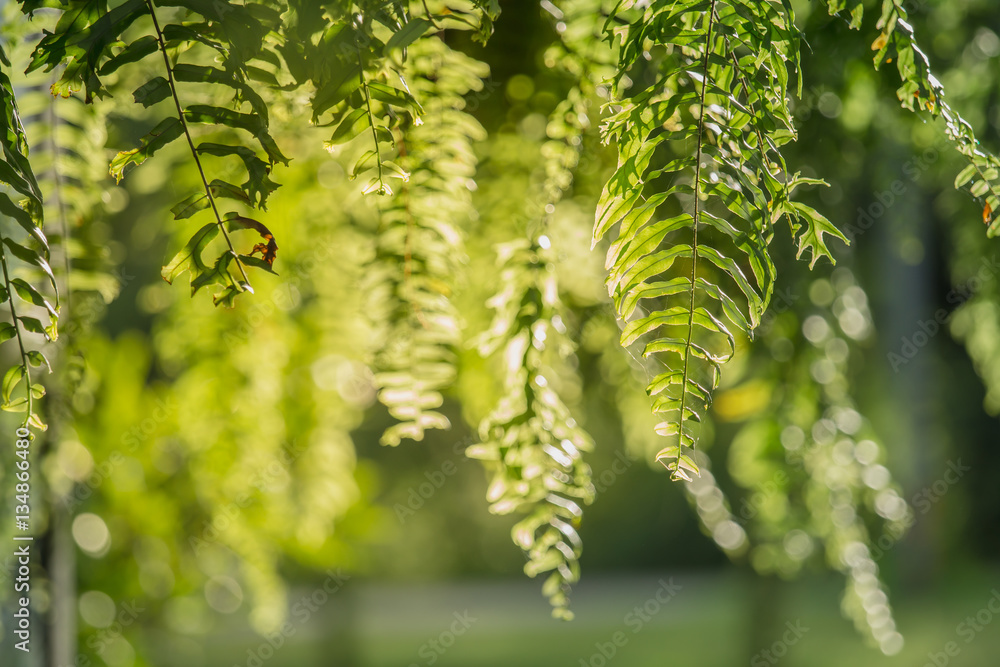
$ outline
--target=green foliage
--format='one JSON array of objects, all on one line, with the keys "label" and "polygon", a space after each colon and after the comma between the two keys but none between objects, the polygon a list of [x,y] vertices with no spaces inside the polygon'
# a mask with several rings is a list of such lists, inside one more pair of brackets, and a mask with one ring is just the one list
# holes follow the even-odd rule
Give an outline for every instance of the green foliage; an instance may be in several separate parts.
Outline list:
[{"label": "green foliage", "polygon": [[400,170],[405,177],[399,189],[380,214],[375,257],[367,272],[365,290],[370,300],[369,311],[376,334],[374,370],[379,399],[400,422],[385,431],[381,443],[397,446],[403,438],[422,441],[425,429],[450,427],[449,420],[436,410],[443,402],[441,390],[453,383],[455,376],[455,347],[461,343],[461,321],[451,300],[464,271],[464,230],[473,216],[470,187],[478,165],[473,144],[486,138],[481,125],[465,111],[464,95],[482,90],[488,69],[481,63],[450,49],[442,40],[434,39],[417,44],[407,53],[406,78],[418,96],[430,100],[421,122],[402,130],[398,139]]},{"label": "green foliage", "polygon": [[656,432],[672,440],[656,455],[677,479],[689,480],[699,469],[690,453],[722,367],[736,351],[732,327],[749,335],[768,306],[776,272],[768,250],[775,222],[786,216],[801,253],[810,250],[812,266],[820,256],[832,259],[823,237],[827,234],[846,240],[818,211],[788,198],[795,185],[817,181],[788,175],[779,148],[796,136],[787,103],[789,66],[797,68],[799,40],[790,9],[776,2],[722,2],[655,5],[639,10],[623,5],[616,15],[622,25],[611,28],[610,36],[622,44],[613,97],[602,131],[605,142],[619,145],[618,169],[609,180],[598,204],[594,234],[595,245],[618,225],[618,236],[607,252],[608,290],[625,325],[620,342],[627,347],[646,337],[642,356],[663,358],[666,368],[647,387],[662,418]]},{"label": "green foliage", "polygon": [[[185,598],[163,615],[177,617],[225,570],[248,589],[254,628],[274,632],[287,608],[281,570],[289,559],[308,566],[365,562],[353,550],[368,537],[355,518],[381,525],[374,463],[359,460],[352,438],[371,432],[365,411],[378,400],[394,421],[375,425],[384,445],[423,439],[461,410],[481,438],[466,453],[485,464],[491,513],[519,515],[512,536],[559,618],[569,618],[568,591],[580,578],[580,525],[595,492],[588,454],[602,425],[583,420],[587,354],[594,353],[628,441],[641,443],[684,487],[707,534],[732,558],[745,555],[760,572],[794,575],[819,554],[848,579],[844,610],[887,653],[899,640],[870,545],[880,529],[895,540],[911,517],[886,467],[887,454],[849,386],[850,360],[871,322],[865,294],[846,270],[809,282],[830,300],[780,314],[751,342],[765,319],[783,257],[773,227],[786,219],[794,255],[814,267],[847,240],[821,212],[791,195],[824,182],[785,163],[797,134],[789,99],[802,94],[801,37],[789,0],[545,1],[536,10],[549,24],[517,66],[528,69],[499,94],[480,55],[501,8],[496,0],[459,0],[231,3],[227,0],[25,0],[26,26],[41,27],[22,83],[11,82],[6,52],[0,50],[2,302],[11,318],[0,323],[0,341],[17,340],[18,359],[1,380],[3,410],[25,412],[25,424],[45,428],[33,405],[46,391],[32,376],[50,361],[33,341],[55,340],[61,293],[87,305],[70,313],[73,339],[89,353],[50,358],[74,370],[65,422],[56,420],[52,493],[65,499],[88,478],[66,463],[72,456],[123,466],[89,503],[92,510],[122,518],[105,556],[156,599]],[[876,25],[875,67],[896,62],[902,106],[943,118],[945,135],[967,161],[954,184],[981,199],[988,237],[1000,234],[1000,162],[981,148],[971,126],[947,103],[899,0],[885,0]],[[229,313],[171,294],[163,283],[135,287],[143,334],[92,336],[89,328],[122,286],[108,271],[121,257],[119,238],[160,251],[166,211],[138,207],[112,231],[112,204],[149,191],[127,175],[150,160],[180,192],[168,211],[187,228],[160,274],[169,283],[188,273],[192,295],[204,287]],[[987,406],[1000,411],[995,284],[964,304],[952,324],[988,387]],[[605,249],[607,303],[578,298],[591,286],[573,246],[580,235]],[[780,472],[758,515],[741,524],[724,490],[730,478],[743,492],[757,493]],[[718,423],[737,431],[728,452],[728,476],[696,443],[711,444],[713,395]],[[464,307],[490,289],[489,314],[468,308],[487,331],[467,341]],[[978,223],[975,238],[959,237],[958,265],[988,256]],[[827,0],[828,11],[862,29],[865,3]],[[60,225],[52,240],[64,262],[52,270],[42,215]],[[498,271],[468,272],[469,255],[477,267],[495,243]],[[124,426],[165,410],[140,440]],[[572,213],[597,208],[591,234]],[[235,297],[251,289],[249,268],[261,278],[254,301]],[[278,163],[294,187],[279,189],[271,176]],[[605,171],[599,139],[617,160]],[[498,380],[462,387],[465,375]],[[590,341],[577,357],[574,338]]]},{"label": "green foliage", "polygon": [[[482,459],[492,478],[486,496],[495,514],[526,514],[512,529],[512,539],[526,554],[525,573],[532,577],[549,572],[542,589],[552,604],[554,618],[572,619],[568,598],[572,584],[579,580],[582,543],[577,531],[583,519],[583,506],[592,503],[595,494],[591,468],[582,458],[594,447],[590,435],[577,423],[560,394],[560,374],[573,374],[564,360],[573,353],[554,265],[555,251],[547,231],[556,206],[571,189],[589,122],[590,78],[602,65],[580,57],[574,46],[592,36],[598,7],[588,0],[556,16],[570,34],[546,54],[551,67],[571,77],[572,87],[551,113],[545,130],[549,139],[540,147],[541,162],[530,176],[529,198],[517,218],[527,218],[528,235],[497,246],[497,264],[501,270],[499,291],[487,302],[495,313],[491,324],[475,341],[482,356],[487,357],[499,352],[504,384],[501,398],[479,425],[480,443],[469,448],[468,456]],[[510,166],[497,164],[494,168],[513,171]]]},{"label": "green foliage", "polygon": [[[945,99],[944,87],[931,71],[928,57],[915,41],[914,29],[907,20],[908,16],[902,0],[885,0],[876,26],[881,32],[872,45],[875,68],[894,60],[902,84],[896,91],[902,106],[911,111],[928,111],[933,118],[942,117],[945,134],[951,144],[966,159],[967,164],[955,178],[954,188],[966,190],[983,203],[982,218],[990,238],[1000,234],[1000,216],[996,215],[1000,208],[1000,158],[993,154],[983,151],[972,127]],[[859,1],[852,10],[851,28],[860,29],[863,6]],[[827,1],[830,14],[835,14],[843,8],[844,3]]]},{"label": "green foliage", "polygon": [[730,419],[745,422],[733,439],[728,467],[734,481],[751,495],[753,512],[750,561],[759,572],[792,576],[822,553],[830,567],[848,578],[842,606],[855,625],[887,654],[896,653],[902,640],[893,619],[877,561],[915,520],[885,464],[887,453],[859,406],[850,398],[850,361],[858,352],[858,344],[870,339],[874,333],[867,295],[847,268],[837,268],[831,280],[818,279],[809,284],[810,303],[775,317],[761,336],[761,370],[719,396],[719,412]]},{"label": "green foliage", "polygon": [[517,240],[498,249],[503,290],[490,300],[496,314],[490,329],[479,340],[479,350],[485,356],[499,350],[504,370],[504,394],[491,414],[480,424],[481,443],[468,448],[468,456],[483,460],[492,474],[487,494],[491,511],[498,514],[527,513],[513,528],[512,539],[527,554],[526,573],[533,577],[550,571],[542,590],[552,603],[554,617],[573,618],[568,609],[569,586],[580,578],[579,561],[583,544],[576,532],[583,515],[582,505],[591,503],[595,495],[590,468],[583,460],[583,454],[594,447],[590,436],[579,426],[552,386],[544,355],[550,349],[561,358],[569,353],[566,327],[559,312],[558,292],[546,247],[551,241],[542,235],[535,244]]},{"label": "green foliage", "polygon": [[[17,340],[20,363],[7,369],[2,382],[2,410],[26,413],[23,424],[43,429],[47,427],[34,410],[34,401],[45,394],[44,386],[31,380],[31,367],[50,366],[42,352],[28,348],[28,334],[37,334],[48,342],[57,339],[58,296],[51,303],[38,287],[20,277],[13,277],[21,265],[51,285],[52,294],[56,294],[56,280],[48,261],[49,253],[48,241],[42,230],[42,195],[28,159],[28,143],[19,113],[12,83],[5,70],[12,65],[0,44],[0,106],[2,110],[0,137],[3,159],[0,163],[0,182],[7,191],[0,191],[0,213],[12,220],[27,237],[26,241],[16,241],[7,228],[0,233],[0,266],[3,276],[3,288],[0,292],[0,303],[8,303],[11,321],[4,323],[0,332],[0,340]],[[15,396],[15,391],[24,380],[24,396]],[[39,317],[44,317],[49,323],[44,325]]]},{"label": "green foliage", "polygon": [[390,158],[395,151],[394,131],[407,116],[413,124],[419,124],[424,110],[407,83],[402,66],[409,46],[421,38],[425,41],[449,29],[474,30],[477,37],[483,42],[492,31],[492,21],[499,13],[499,3],[477,1],[472,8],[462,2],[434,3],[437,11],[431,12],[426,2],[420,5],[421,16],[413,16],[407,4],[365,1],[319,6],[296,6],[285,32],[293,38],[284,44],[282,52],[299,84],[311,83],[315,90],[310,101],[314,123],[335,127],[326,147],[330,148],[370,132],[371,141],[351,167],[350,179],[371,173],[363,192],[390,195],[393,191],[388,179],[408,179],[407,171]]},{"label": "green foliage", "polygon": [[[109,11],[105,2],[81,0],[68,3],[54,30],[37,44],[28,71],[63,66],[61,78],[52,87],[53,94],[69,96],[83,87],[88,101],[112,94],[100,78],[138,67],[144,59],[158,52],[162,57],[162,73],[147,80],[132,93],[134,101],[146,107],[171,99],[176,114],[162,119],[142,140],[138,148],[120,152],[110,163],[110,173],[120,182],[129,166],[138,166],[183,135],[202,180],[203,192],[190,196],[173,209],[175,219],[189,218],[200,209],[211,209],[214,221],[200,228],[180,252],[163,268],[163,277],[169,282],[189,271],[193,294],[203,287],[215,287],[215,302],[231,306],[238,293],[252,291],[245,266],[250,265],[270,272],[278,247],[266,226],[235,211],[223,214],[218,199],[229,198],[247,208],[265,209],[267,198],[276,186],[267,176],[274,164],[288,162],[269,133],[268,110],[252,83],[256,71],[251,62],[275,57],[267,38],[280,24],[279,12],[262,5],[242,6],[222,2],[160,3],[163,8],[182,7],[185,20],[160,25],[154,3],[144,0],[131,0]],[[240,186],[220,180],[209,182],[202,156],[237,157],[244,165],[249,179]],[[241,141],[196,142],[191,127],[201,125],[239,137],[243,132],[255,138],[267,158],[263,160]],[[236,110],[210,104],[183,104],[180,83],[211,89],[214,95],[230,98]],[[237,253],[230,234],[240,229],[254,229],[266,243],[257,243],[248,253]],[[202,255],[217,232],[221,232],[226,248],[207,260]],[[132,39],[125,32],[136,23],[148,26],[146,33]],[[222,68],[198,63],[209,57],[217,58]],[[179,62],[182,54],[197,62]],[[25,3],[25,12],[38,7]],[[251,113],[237,111],[245,104]],[[215,235],[205,231],[214,224]],[[261,251],[263,262],[253,256]]]}]

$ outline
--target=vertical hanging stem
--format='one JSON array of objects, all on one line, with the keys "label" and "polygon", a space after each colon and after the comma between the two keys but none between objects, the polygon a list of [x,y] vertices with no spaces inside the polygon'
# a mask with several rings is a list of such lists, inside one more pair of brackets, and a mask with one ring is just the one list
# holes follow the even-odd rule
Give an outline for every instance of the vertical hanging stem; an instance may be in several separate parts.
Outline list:
[{"label": "vertical hanging stem", "polygon": [[155,35],[163,58],[170,90],[184,134],[189,145],[193,159],[199,173],[209,202],[217,223],[234,258],[243,280],[239,286],[241,290],[253,292],[245,268],[234,247],[223,222],[192,137],[185,116],[179,97],[163,35],[158,22],[152,0],[145,0],[150,15],[152,19]]},{"label": "vertical hanging stem", "polygon": [[16,311],[14,303],[16,292],[12,286],[9,274],[6,251],[3,246],[2,239],[0,239],[0,262],[4,283],[8,293],[8,302],[19,350],[22,365],[24,369],[27,391],[26,415],[22,426],[27,428],[33,409],[33,402],[30,366],[24,344],[22,331]]},{"label": "vertical hanging stem", "polygon": [[[704,75],[700,97],[700,105],[697,135],[697,142],[694,184],[694,211],[692,245],[692,258],[687,329],[687,340],[683,366],[679,414],[678,419],[678,444],[682,445],[684,441],[684,428],[688,378],[694,329],[694,320],[698,251],[698,230],[701,212],[700,190],[702,149],[705,121],[705,101],[709,76],[709,57],[711,53],[716,0],[712,1],[707,17],[707,34],[703,61]],[[678,456],[682,453],[679,447]]]}]

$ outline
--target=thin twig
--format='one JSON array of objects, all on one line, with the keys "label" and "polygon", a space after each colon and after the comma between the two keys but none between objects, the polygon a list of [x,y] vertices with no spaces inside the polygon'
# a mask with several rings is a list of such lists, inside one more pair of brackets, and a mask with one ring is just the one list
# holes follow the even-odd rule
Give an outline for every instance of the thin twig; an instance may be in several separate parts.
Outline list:
[{"label": "thin twig", "polygon": [[225,227],[200,160],[197,149],[192,138],[179,97],[163,35],[156,16],[154,7],[151,0],[145,0],[149,12],[152,19],[157,41],[164,60],[167,75],[168,83],[183,131],[189,145],[194,161],[199,173],[209,202],[215,216],[216,221],[235,260],[244,282],[239,285],[241,291],[253,291],[248,277],[244,267]]}]

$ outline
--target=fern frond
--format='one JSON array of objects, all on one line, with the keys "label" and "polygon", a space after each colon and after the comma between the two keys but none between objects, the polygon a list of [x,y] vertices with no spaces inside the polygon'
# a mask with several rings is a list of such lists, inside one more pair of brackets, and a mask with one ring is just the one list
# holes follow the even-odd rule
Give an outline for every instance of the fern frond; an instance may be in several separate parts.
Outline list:
[{"label": "fern frond", "polygon": [[[45,366],[51,372],[48,360],[40,350],[30,348],[29,334],[38,334],[46,341],[56,340],[59,306],[57,284],[49,262],[49,245],[43,230],[43,205],[41,192],[28,157],[29,147],[15,97],[13,84],[6,71],[12,64],[0,44],[0,148],[3,154],[0,163],[0,213],[14,222],[26,238],[16,240],[10,228],[0,231],[0,267],[4,283],[0,291],[0,304],[7,303],[11,322],[0,323],[0,341],[17,340],[20,361],[5,372],[0,389],[0,409],[26,413],[22,427],[30,426],[44,430],[46,425],[35,411],[35,401],[45,394],[44,386],[32,379],[31,367]],[[55,297],[51,303],[36,284],[47,283]],[[24,396],[15,397],[14,392],[24,380]],[[29,281],[17,275],[26,270]],[[45,318],[49,324],[43,324],[39,317]]]},{"label": "fern frond", "polygon": [[[964,189],[983,204],[983,221],[987,226],[987,235],[992,238],[1000,233],[1000,157],[982,149],[972,126],[946,101],[944,87],[931,71],[929,59],[917,43],[913,27],[908,21],[908,14],[901,0],[885,0],[876,27],[881,31],[873,44],[875,69],[894,60],[902,84],[896,91],[902,106],[912,112],[927,111],[934,118],[941,117],[944,121],[944,132],[949,142],[965,159],[967,164],[956,177],[954,185],[956,189]],[[851,28],[860,29],[863,12],[862,4],[857,1],[851,12]],[[829,11],[832,16],[845,7],[843,1],[827,1]]]},{"label": "fern frond", "polygon": [[551,571],[542,588],[552,605],[554,617],[572,618],[568,608],[569,587],[579,579],[579,559],[583,547],[577,531],[583,512],[582,506],[591,503],[595,494],[589,466],[583,460],[583,454],[593,448],[590,436],[578,425],[546,376],[545,350],[552,349],[566,355],[565,327],[559,315],[558,291],[546,247],[549,239],[541,237],[540,242],[514,241],[498,248],[503,290],[489,301],[496,313],[492,326],[479,340],[480,353],[485,356],[500,350],[505,370],[504,396],[479,426],[481,443],[468,448],[467,455],[482,460],[493,475],[487,493],[491,511],[498,514],[528,513],[512,530],[513,541],[523,549],[528,559],[524,572],[533,577]]},{"label": "fern frond", "polygon": [[[288,162],[269,133],[267,107],[251,84],[251,60],[268,57],[264,42],[281,21],[278,12],[262,6],[251,7],[224,2],[200,3],[142,0],[131,0],[109,10],[104,0],[72,0],[66,4],[54,30],[38,42],[29,69],[49,71],[63,65],[62,74],[51,91],[66,98],[82,88],[88,101],[111,94],[103,79],[119,74],[122,68],[134,69],[146,58],[158,53],[163,61],[163,75],[151,78],[132,93],[135,102],[147,108],[170,99],[177,114],[162,119],[135,149],[120,152],[110,163],[110,172],[119,182],[129,167],[139,165],[172,142],[184,136],[204,190],[189,197],[173,208],[174,219],[185,219],[210,208],[214,221],[200,228],[181,252],[162,269],[163,278],[170,282],[186,271],[190,273],[192,294],[203,287],[216,286],[215,302],[231,306],[238,293],[252,290],[246,268],[250,266],[271,272],[278,247],[265,225],[243,214],[242,210],[223,212],[219,199],[232,199],[246,208],[265,209],[268,194],[277,186],[267,177],[273,164]],[[218,179],[208,180],[203,156],[236,157],[246,167],[248,182],[238,186]],[[196,141],[191,127],[199,125],[253,137],[267,158],[262,161],[248,145]],[[183,104],[180,89],[181,84],[208,85],[213,92],[232,98],[233,109],[207,104]],[[263,239],[244,254],[236,250],[232,234],[242,230],[254,231]],[[222,68],[179,62],[182,54],[216,56]],[[160,24],[156,8],[180,9],[186,21]],[[220,231],[226,248],[212,260],[203,259],[203,252]],[[125,32],[136,25],[147,26],[140,36],[127,41]],[[35,7],[28,2],[23,8],[28,12]],[[246,104],[250,114],[237,110]],[[233,264],[239,278],[231,274]]]},{"label": "fern frond", "polygon": [[[614,95],[602,130],[605,142],[619,145],[618,168],[607,183],[598,204],[593,239],[596,246],[616,225],[619,233],[607,252],[607,287],[624,326],[620,342],[627,347],[644,339],[642,355],[662,359],[666,370],[655,375],[647,390],[654,399],[653,409],[662,419],[655,430],[672,441],[656,456],[672,473],[672,478],[689,480],[699,469],[691,454],[697,440],[697,427],[709,405],[723,366],[735,352],[733,327],[750,335],[768,304],[776,273],[768,251],[774,223],[785,216],[798,243],[800,257],[808,249],[812,266],[820,256],[833,260],[825,243],[826,234],[847,241],[826,218],[808,206],[790,200],[791,189],[807,180],[787,173],[779,148],[796,136],[787,104],[788,68],[798,64],[798,37],[790,10],[784,3],[714,0],[708,3],[690,1],[617,11],[616,18],[626,24],[609,30],[621,46]],[[655,47],[662,54],[650,67],[642,54]],[[633,85],[636,80],[653,80],[646,88]]]},{"label": "fern frond", "polygon": [[[546,7],[563,26],[565,37],[546,54],[546,62],[557,72],[571,76],[572,87],[550,115],[547,130],[549,140],[541,145],[541,164],[533,171],[526,204],[514,217],[527,217],[528,236],[498,246],[498,262],[501,268],[499,291],[487,303],[495,312],[490,328],[476,340],[482,357],[502,352],[504,385],[502,397],[479,427],[481,443],[468,448],[468,456],[482,459],[493,477],[487,495],[494,513],[527,515],[513,527],[512,538],[528,559],[524,569],[529,576],[550,572],[542,588],[557,618],[570,619],[569,593],[580,576],[579,560],[584,545],[576,531],[583,520],[583,506],[592,503],[595,493],[590,466],[582,458],[594,446],[588,433],[576,423],[559,392],[560,375],[552,365],[573,353],[566,331],[548,226],[558,204],[571,187],[590,124],[588,108],[591,104],[592,83],[605,73],[601,61],[581,56],[576,47],[594,36],[594,25],[600,18],[600,2],[584,0]],[[493,166],[508,177],[516,171],[503,163]],[[575,372],[564,367],[564,372],[575,379]]]},{"label": "fern frond", "polygon": [[[778,315],[761,338],[762,355],[769,371],[729,390],[734,395],[757,395],[759,408],[734,437],[728,461],[732,478],[752,496],[740,508],[753,542],[749,560],[760,573],[790,575],[799,572],[817,554],[824,554],[828,564],[847,578],[842,607],[859,631],[875,641],[886,654],[897,653],[903,642],[893,621],[884,583],[879,579],[877,559],[913,522],[912,514],[885,465],[886,449],[850,395],[849,364],[857,342],[873,334],[866,295],[847,269],[838,268],[829,283],[823,278],[820,293],[830,293],[831,308],[801,307]],[[771,354],[772,344],[780,339],[792,352],[785,361],[776,361]],[[719,396],[720,406],[728,396]],[[870,532],[877,525],[881,532]]]},{"label": "fern frond", "polygon": [[454,290],[463,271],[465,256],[463,224],[474,218],[469,185],[476,171],[477,161],[474,144],[485,139],[484,129],[465,110],[464,94],[480,89],[489,69],[483,64],[448,47],[442,40],[432,39],[412,44],[406,62],[406,78],[427,107],[422,124],[409,126],[396,141],[400,153],[399,164],[408,176],[381,214],[374,261],[369,268],[365,291],[369,294],[369,314],[376,332],[374,368],[378,397],[398,423],[385,430],[381,443],[396,446],[405,438],[422,441],[426,429],[447,429],[451,423],[437,410],[443,402],[441,391],[455,380],[455,348],[461,341],[460,317],[453,303]]},{"label": "fern frond", "polygon": [[406,180],[408,172],[394,161],[399,156],[394,134],[406,119],[419,126],[424,112],[404,74],[406,54],[411,47],[444,34],[448,30],[473,30],[477,38],[484,41],[492,31],[492,22],[499,13],[499,5],[493,0],[478,0],[473,3],[456,2],[412,3],[350,2],[319,17],[304,9],[292,13],[284,31],[298,38],[280,47],[299,84],[311,83],[315,90],[311,102],[314,123],[335,128],[325,146],[332,152],[359,136],[370,135],[370,139],[360,156],[354,159],[348,176],[352,179],[371,174],[362,192],[389,196],[394,191],[388,179]]}]

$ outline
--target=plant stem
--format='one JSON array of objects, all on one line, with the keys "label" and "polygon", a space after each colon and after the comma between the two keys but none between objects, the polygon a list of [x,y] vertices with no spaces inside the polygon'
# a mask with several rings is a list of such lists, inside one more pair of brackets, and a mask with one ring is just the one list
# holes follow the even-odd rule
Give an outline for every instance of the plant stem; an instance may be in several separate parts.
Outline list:
[{"label": "plant stem", "polygon": [[[700,99],[694,184],[694,214],[693,225],[691,278],[687,331],[687,343],[685,348],[680,401],[680,412],[678,418],[678,444],[682,445],[684,441],[684,429],[688,379],[694,331],[694,317],[698,251],[698,228],[700,220],[701,210],[699,195],[702,149],[705,121],[705,100],[709,75],[709,58],[712,47],[712,32],[716,0],[712,1],[707,17],[707,33],[703,63],[704,76]],[[678,458],[682,453],[679,446]]]},{"label": "plant stem", "polygon": [[360,46],[356,40],[356,46],[358,54],[359,72],[359,76],[362,93],[364,97],[370,126],[374,144],[375,156],[377,168],[379,187],[379,194],[385,194],[385,186],[383,176],[383,169],[375,120],[370,99],[370,95],[364,73],[364,62],[362,52]]},{"label": "plant stem", "polygon": [[49,146],[52,156],[53,193],[58,206],[59,216],[59,226],[62,239],[60,246],[63,261],[64,279],[61,299],[64,305],[64,313],[68,315],[71,295],[69,278],[71,271],[71,259],[69,251],[69,243],[70,233],[65,200],[63,196],[63,178],[58,166],[59,150],[57,134],[61,119],[55,111],[55,99],[50,99],[46,112],[50,125]]},{"label": "plant stem", "polygon": [[213,195],[186,120],[184,112],[179,97],[163,35],[158,22],[152,0],[145,0],[149,12],[152,19],[157,41],[164,61],[167,75],[168,83],[181,125],[203,184],[209,202],[214,214],[216,221],[235,260],[243,279],[243,284],[239,284],[241,291],[252,290],[248,276],[226,230]]},{"label": "plant stem", "polygon": [[30,371],[30,366],[24,344],[21,329],[14,304],[16,293],[11,284],[8,269],[6,251],[0,237],[0,265],[8,295],[8,302],[16,337],[19,347],[22,365],[24,369],[27,388],[27,395],[26,416],[22,426],[26,428],[32,414],[33,398]]}]

